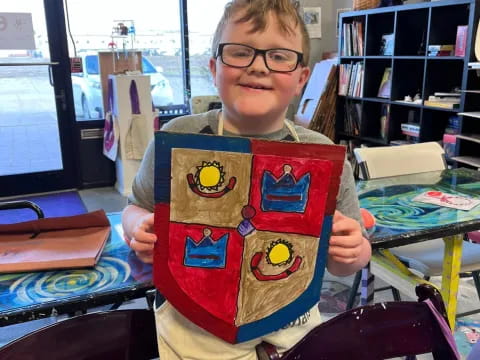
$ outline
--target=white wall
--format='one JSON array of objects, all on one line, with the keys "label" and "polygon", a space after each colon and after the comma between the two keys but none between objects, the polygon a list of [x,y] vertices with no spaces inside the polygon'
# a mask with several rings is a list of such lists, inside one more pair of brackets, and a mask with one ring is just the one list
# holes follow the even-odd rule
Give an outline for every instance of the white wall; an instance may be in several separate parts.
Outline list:
[{"label": "white wall", "polygon": [[[322,7],[322,13],[321,23],[322,29],[322,39],[311,39],[311,45],[310,68],[312,68],[314,64],[321,60],[323,52],[333,51],[337,51],[338,44],[338,40],[336,37],[336,23],[337,9],[342,8],[352,8],[353,0],[300,0],[301,7]],[[297,97],[292,103],[287,114],[287,118],[292,119],[295,113],[297,112],[298,104],[301,98]]]},{"label": "white wall", "polygon": [[320,60],[323,52],[328,51],[335,51],[337,50],[336,23],[337,9],[342,8],[352,8],[353,0],[301,0],[300,2],[302,7],[322,7],[322,39],[311,39],[311,54],[310,65],[314,64]]}]

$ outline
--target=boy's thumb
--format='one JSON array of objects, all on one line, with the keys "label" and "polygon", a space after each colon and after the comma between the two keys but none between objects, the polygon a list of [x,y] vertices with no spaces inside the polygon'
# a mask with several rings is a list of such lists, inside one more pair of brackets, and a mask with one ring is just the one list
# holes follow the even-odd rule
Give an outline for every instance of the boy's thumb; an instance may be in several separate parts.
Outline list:
[{"label": "boy's thumb", "polygon": [[345,217],[339,210],[335,210],[334,216],[333,218],[333,222],[339,221],[340,220],[344,218]]}]

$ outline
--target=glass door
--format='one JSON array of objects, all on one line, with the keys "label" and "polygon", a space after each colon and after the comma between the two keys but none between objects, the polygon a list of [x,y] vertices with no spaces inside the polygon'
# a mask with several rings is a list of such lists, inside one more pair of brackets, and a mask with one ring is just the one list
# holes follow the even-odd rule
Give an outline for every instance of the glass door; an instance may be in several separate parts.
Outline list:
[{"label": "glass door", "polygon": [[69,105],[72,101],[69,62],[62,0],[25,0],[16,2],[4,1],[0,2],[0,197],[22,194],[43,192],[76,187],[73,151],[74,145],[72,128],[74,123],[73,104]]}]

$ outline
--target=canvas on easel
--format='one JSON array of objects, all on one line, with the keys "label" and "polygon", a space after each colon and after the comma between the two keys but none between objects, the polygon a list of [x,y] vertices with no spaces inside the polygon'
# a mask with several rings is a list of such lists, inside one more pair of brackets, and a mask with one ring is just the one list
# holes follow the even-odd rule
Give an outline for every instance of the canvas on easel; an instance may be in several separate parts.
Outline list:
[{"label": "canvas on easel", "polygon": [[249,340],[279,329],[306,312],[319,301],[323,276],[326,264],[328,244],[345,155],[345,147],[333,145],[308,144],[206,135],[157,132],[155,138],[155,229],[158,239],[154,252],[154,284],[166,299],[181,313],[197,325],[228,342],[235,343]]}]

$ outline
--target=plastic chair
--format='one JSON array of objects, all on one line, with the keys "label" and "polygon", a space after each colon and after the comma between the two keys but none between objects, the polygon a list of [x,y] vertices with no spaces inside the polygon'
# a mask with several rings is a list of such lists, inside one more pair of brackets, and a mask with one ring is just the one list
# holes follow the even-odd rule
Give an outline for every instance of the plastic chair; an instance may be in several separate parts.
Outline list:
[{"label": "plastic chair", "polygon": [[[364,179],[373,179],[382,177],[411,174],[446,169],[443,147],[434,142],[416,144],[386,147],[358,148],[354,150],[362,175]],[[442,274],[442,269],[444,250],[444,239],[435,239],[422,242],[389,249],[391,253],[398,257],[406,266],[420,272],[426,280],[433,276],[438,276]],[[480,300],[480,245],[465,241],[463,247],[461,265],[461,273],[471,272],[473,277],[478,295]],[[357,274],[352,291],[357,293],[361,275]],[[351,308],[354,302],[350,301],[346,308]],[[376,273],[371,271],[382,279],[382,272]],[[398,293],[394,291],[394,298],[399,299]],[[466,315],[477,311],[460,314],[458,315]],[[372,262],[377,261],[373,255]]]},{"label": "plastic chair", "polygon": [[[377,360],[403,356],[408,356],[409,360],[417,354],[432,353],[434,359],[447,360],[460,359],[451,331],[447,323],[443,302],[438,291],[431,286],[423,284],[416,287],[416,292],[420,302],[389,302],[366,306],[344,312],[315,328],[290,350],[281,357],[282,360],[306,359],[325,360]],[[257,350],[260,360],[270,360],[279,359],[279,355],[273,345],[263,343]]]},{"label": "plastic chair", "polygon": [[[2,210],[25,209],[30,209],[36,213],[38,219],[41,219],[45,217],[44,214],[43,210],[35,203],[27,200],[13,200],[11,201],[6,201],[0,202],[0,211]],[[32,238],[36,237],[38,234],[38,232],[36,232],[32,234]]]},{"label": "plastic chair", "polygon": [[446,166],[443,148],[437,142],[428,142],[424,143],[397,146],[375,147],[366,147],[353,149],[355,156],[360,168],[360,177],[363,179],[370,179],[427,172],[431,171],[444,170]]},{"label": "plastic chair", "polygon": [[152,311],[143,309],[131,309],[92,313],[71,318],[40,329],[24,336],[0,348],[0,360],[39,360],[48,359],[63,360],[82,359],[86,360],[115,359],[131,359],[139,360],[157,358],[158,354],[154,316]]}]

